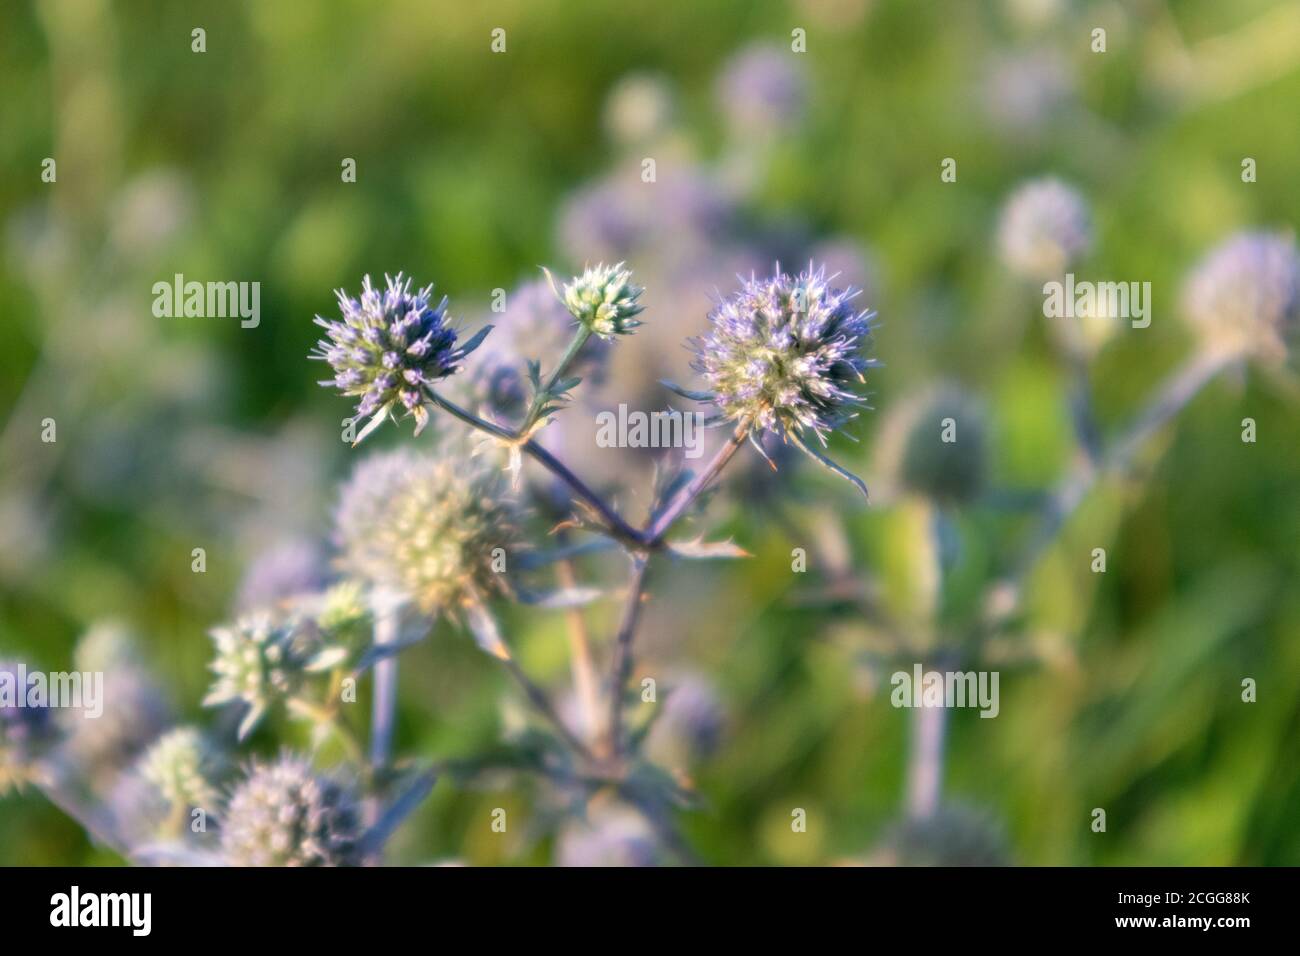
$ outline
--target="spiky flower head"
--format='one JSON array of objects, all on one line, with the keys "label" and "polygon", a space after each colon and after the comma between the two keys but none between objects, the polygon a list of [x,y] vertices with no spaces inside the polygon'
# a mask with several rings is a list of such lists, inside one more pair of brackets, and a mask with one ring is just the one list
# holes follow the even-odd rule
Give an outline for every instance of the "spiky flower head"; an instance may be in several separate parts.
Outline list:
[{"label": "spiky flower head", "polygon": [[53,738],[54,730],[48,707],[25,706],[28,689],[20,679],[23,669],[17,662],[0,661],[0,797],[13,787],[19,787],[29,780],[32,772],[32,761],[39,749]]},{"label": "spiky flower head", "polygon": [[368,275],[364,278],[361,298],[352,298],[341,288],[337,294],[342,320],[327,320],[317,315],[315,322],[326,330],[326,338],[319,341],[311,357],[329,362],[336,376],[319,384],[338,388],[343,395],[358,398],[357,417],[370,419],[361,437],[385,420],[401,413],[415,418],[417,435],[429,420],[424,390],[457,371],[464,357],[482,342],[486,329],[465,345],[457,347],[457,334],[448,321],[446,296],[437,305],[431,304],[432,284],[412,293],[411,280],[400,273],[394,278],[386,276],[386,289],[375,290]]},{"label": "spiky flower head", "polygon": [[142,659],[135,639],[129,630],[117,623],[103,622],[91,627],[77,643],[73,655],[75,670],[84,673],[102,673],[102,707],[97,710],[87,707],[61,710],[60,717],[68,733],[68,754],[95,779],[118,774],[123,764],[135,756],[172,721],[172,713],[164,689]]},{"label": "spiky flower head", "polygon": [[1087,253],[1092,243],[1092,230],[1087,203],[1077,191],[1056,178],[1049,177],[1030,181],[1020,186],[1008,199],[1002,211],[998,238],[1003,261],[1012,272],[1028,280],[1043,281],[1060,277],[1069,265]]},{"label": "spiky flower head", "polygon": [[978,498],[984,489],[987,475],[987,424],[982,402],[962,388],[952,383],[942,383],[894,405],[885,420],[876,444],[879,468],[894,491],[915,493],[944,505],[964,504]]},{"label": "spiky flower head", "polygon": [[946,805],[924,818],[908,819],[892,828],[868,861],[871,865],[888,866],[1006,866],[1010,861],[1004,833],[998,822],[982,811],[961,805]]},{"label": "spiky flower head", "polygon": [[304,759],[286,753],[271,763],[256,763],[230,796],[222,821],[221,847],[227,863],[234,866],[275,867],[347,866],[360,864],[362,827],[358,804],[350,788],[330,776],[316,774]]},{"label": "spiky flower head", "polygon": [[401,450],[371,457],[358,465],[342,493],[335,517],[335,534],[344,569],[378,587],[409,598],[424,612],[454,611],[492,592],[508,590],[500,557],[509,553],[517,538],[512,502],[506,497],[502,473],[457,442],[451,442],[434,455]]},{"label": "spiky flower head", "polygon": [[602,264],[586,268],[582,275],[575,277],[557,294],[572,316],[598,336],[607,340],[621,334],[630,334],[642,323],[634,318],[644,308],[636,302],[645,289],[632,283],[632,273],[620,262],[610,266]]},{"label": "spiky flower head", "polygon": [[215,649],[215,656],[209,666],[214,675],[212,686],[203,701],[204,706],[217,706],[237,702],[245,703],[247,710],[238,729],[240,740],[247,736],[276,701],[286,698],[299,687],[311,663],[311,649],[295,624],[277,621],[267,614],[244,615],[231,625],[214,628],[210,633]]},{"label": "spiky flower head", "polygon": [[216,766],[213,753],[197,727],[184,726],[169,731],[155,741],[139,760],[139,773],[172,808],[198,808],[213,812],[217,808],[218,796],[213,784]]},{"label": "spiky flower head", "polygon": [[1295,338],[1300,314],[1300,261],[1294,236],[1281,233],[1245,232],[1236,234],[1212,250],[1192,272],[1184,286],[1183,308],[1199,335],[1210,346],[1246,354],[1268,361],[1282,361]]},{"label": "spiky flower head", "polygon": [[875,363],[861,355],[874,313],[854,308],[855,289],[834,287],[823,268],[811,268],[793,277],[778,270],[769,278],[745,280],[740,290],[716,305],[708,315],[712,330],[689,343],[697,355],[692,367],[704,377],[724,418],[795,438],[810,430],[824,443],[826,434],[853,418],[861,397],[853,389],[864,380],[864,371]]}]

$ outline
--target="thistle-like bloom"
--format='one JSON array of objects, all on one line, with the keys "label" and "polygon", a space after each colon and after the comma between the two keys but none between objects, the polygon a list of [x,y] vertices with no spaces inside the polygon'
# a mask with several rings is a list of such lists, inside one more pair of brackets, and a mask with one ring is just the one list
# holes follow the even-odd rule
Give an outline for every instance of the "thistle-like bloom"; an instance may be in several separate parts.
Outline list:
[{"label": "thistle-like bloom", "polygon": [[1012,272],[1028,280],[1043,281],[1060,277],[1070,264],[1086,254],[1092,243],[1092,231],[1087,204],[1077,191],[1054,177],[1026,182],[1013,193],[1004,206],[999,227],[999,244],[1003,261]]},{"label": "thistle-like bloom", "polygon": [[636,302],[644,289],[632,283],[632,273],[620,262],[610,266],[599,264],[586,270],[564,286],[562,293],[556,292],[571,315],[595,334],[608,341],[619,334],[630,334],[642,323],[634,318],[644,308]]},{"label": "thistle-like bloom", "polygon": [[860,354],[870,330],[871,311],[858,311],[852,303],[857,294],[852,288],[833,288],[823,268],[810,269],[794,277],[778,271],[770,278],[746,280],[739,291],[718,304],[709,314],[712,331],[690,343],[697,356],[692,367],[704,376],[724,417],[757,428],[797,437],[808,429],[824,442],[825,435],[851,419],[861,400],[852,387],[864,381],[864,371],[875,363]]},{"label": "thistle-like bloom", "polygon": [[1206,344],[1271,361],[1283,360],[1294,341],[1300,316],[1300,261],[1294,236],[1279,233],[1249,232],[1236,234],[1210,252],[1193,271],[1184,286],[1183,309]]},{"label": "thistle-like bloom", "polygon": [[350,789],[332,777],[316,774],[305,760],[285,753],[273,763],[253,765],[246,779],[233,791],[222,819],[221,847],[227,863],[233,866],[342,866],[360,864],[362,827],[358,803]]},{"label": "thistle-like bloom", "polygon": [[507,590],[505,563],[517,537],[513,506],[504,495],[502,473],[457,442],[433,455],[402,450],[372,457],[359,464],[343,491],[335,518],[335,534],[344,569],[376,586],[411,599],[424,613],[451,612],[478,601],[489,592]]},{"label": "thistle-like bloom", "polygon": [[215,768],[214,755],[197,728],[186,726],[169,731],[152,744],[141,758],[139,766],[140,774],[172,808],[199,808],[214,813],[218,804],[218,796],[213,784]]},{"label": "thistle-like bloom", "polygon": [[984,488],[987,475],[987,427],[983,407],[977,398],[956,385],[945,383],[893,405],[875,442],[880,471],[887,476],[894,491],[918,494],[941,504],[952,505],[967,503],[979,497]]},{"label": "thistle-like bloom", "polygon": [[215,628],[210,632],[215,648],[215,657],[209,666],[214,674],[214,681],[203,702],[203,706],[217,706],[241,701],[248,707],[237,732],[241,740],[250,733],[275,701],[288,696],[297,689],[308,667],[310,656],[294,625],[275,623],[268,615],[251,615],[240,618],[234,625]]},{"label": "thistle-like bloom", "polygon": [[425,389],[458,370],[464,357],[479,345],[488,330],[484,330],[463,346],[457,346],[457,334],[448,321],[446,296],[436,305],[431,305],[432,284],[412,293],[410,279],[386,277],[386,290],[373,289],[369,275],[364,278],[361,298],[353,299],[342,290],[336,291],[343,320],[327,320],[317,315],[315,322],[325,328],[328,336],[318,342],[312,358],[328,361],[336,376],[319,384],[338,388],[345,395],[358,398],[357,417],[371,419],[357,441],[388,418],[395,418],[399,410],[416,419],[416,434],[426,426],[429,416],[425,403]]}]

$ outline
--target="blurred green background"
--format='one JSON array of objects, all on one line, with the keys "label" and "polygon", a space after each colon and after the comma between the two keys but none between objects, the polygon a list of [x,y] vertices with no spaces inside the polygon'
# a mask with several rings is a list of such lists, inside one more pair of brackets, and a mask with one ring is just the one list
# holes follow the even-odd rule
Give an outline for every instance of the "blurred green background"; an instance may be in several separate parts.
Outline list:
[{"label": "blurred green background", "polygon": [[[72,644],[93,623],[112,618],[133,628],[182,716],[201,720],[210,627],[228,618],[248,563],[284,538],[328,538],[331,501],[355,454],[337,439],[346,404],[316,386],[313,314],[333,314],[333,289],[399,269],[451,296],[453,316],[484,318],[493,291],[602,253],[564,239],[564,209],[574,191],[654,154],[662,173],[706,167],[738,197],[729,234],[769,237],[744,247],[802,257],[827,238],[854,248],[870,266],[868,305],[880,312],[871,411],[833,449],[874,482],[873,438],[892,405],[934,380],[957,379],[987,403],[997,485],[1016,491],[1049,488],[1070,465],[1066,375],[1042,324],[1040,292],[1010,279],[996,257],[997,211],[1018,182],[1050,173],[1071,181],[1093,206],[1096,236],[1087,276],[1152,282],[1152,327],[1121,331],[1096,359],[1091,392],[1103,430],[1119,427],[1191,346],[1176,307],[1181,279],[1204,251],[1241,227],[1293,229],[1300,216],[1300,7],[1291,2],[945,3],[910,0],[803,0],[786,3],[168,3],[64,1],[6,4],[0,39],[0,217],[4,253],[0,281],[0,650],[51,670],[70,667]],[[1012,859],[1027,864],[1300,864],[1300,460],[1294,382],[1254,374],[1212,383],[1162,439],[1141,480],[1099,488],[1037,570],[1019,643],[1032,651],[1003,669],[999,719],[954,714],[944,792],[1000,821]],[[655,583],[644,666],[687,667],[711,679],[728,717],[721,747],[692,774],[706,805],[680,822],[702,859],[725,864],[830,863],[864,858],[900,813],[909,728],[853,609],[800,598],[818,582],[817,516],[841,527],[855,567],[904,610],[925,539],[907,505],[860,508],[848,486],[801,468],[783,506],[719,502],[715,521],[754,554],[748,561],[667,569]],[[511,687],[464,634],[446,627],[403,661],[398,751],[429,759],[474,753],[498,740]],[[493,807],[537,819],[537,785],[507,776],[482,790],[440,786],[393,843],[399,862],[545,863],[550,842],[523,827],[503,840],[486,826]],[[758,41],[795,57],[808,85],[802,115],[768,138],[727,121],[717,79],[734,53]],[[114,863],[70,821],[32,790],[0,799],[0,864]],[[632,262],[646,274],[647,331],[617,345],[628,365],[674,365],[650,330],[657,321],[680,337],[702,331],[714,277],[692,284],[681,265]],[[1013,511],[988,507],[958,516],[963,546],[944,601],[958,617],[1012,556],[1027,524]],[[261,282],[261,322],[153,318],[151,285],[179,271],[189,278]],[[624,76],[648,73],[676,99],[669,130],[649,147],[619,139],[608,96]],[[557,688],[567,675],[562,615],[514,611],[511,631],[532,671]],[[589,614],[602,652],[617,608],[607,601]],[[285,723],[262,729],[250,749],[267,751],[292,732]],[[790,573],[794,546],[811,550],[809,575]],[[1089,552],[1107,547],[1107,574],[1089,573]],[[808,833],[790,833],[791,807],[808,810]],[[1242,678],[1259,681],[1258,703],[1241,703]],[[942,158],[957,159],[957,183],[939,181]],[[1090,832],[1092,808],[1107,809],[1107,833]],[[1258,421],[1257,444],[1238,437],[1245,416]],[[193,547],[207,549],[207,573],[191,573]],[[789,54],[793,29],[806,30],[807,53]],[[57,443],[39,442],[45,417],[57,420]],[[1096,26],[1108,29],[1104,55],[1088,47]],[[44,158],[57,158],[57,183],[40,181]],[[1258,182],[1241,182],[1240,162],[1257,160]],[[357,182],[341,182],[342,158],[356,159]],[[193,28],[206,29],[206,53],[191,52]],[[489,49],[496,27],[506,29],[506,53]],[[411,441],[387,428],[377,445]]]}]

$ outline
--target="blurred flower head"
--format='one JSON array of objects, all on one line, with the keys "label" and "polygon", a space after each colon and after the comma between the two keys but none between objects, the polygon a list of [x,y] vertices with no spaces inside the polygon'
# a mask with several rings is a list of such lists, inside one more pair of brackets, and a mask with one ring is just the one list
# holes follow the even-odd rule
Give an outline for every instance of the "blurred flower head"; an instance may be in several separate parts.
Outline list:
[{"label": "blurred flower head", "polygon": [[998,236],[1002,260],[1011,271],[1020,277],[1036,281],[1060,277],[1071,264],[1087,253],[1092,243],[1092,229],[1087,203],[1076,190],[1056,178],[1043,178],[1024,183],[1009,197],[1002,210]]},{"label": "blurred flower head", "polygon": [[602,804],[589,806],[586,818],[570,820],[564,825],[556,839],[555,856],[557,865],[567,867],[653,867],[660,861],[661,850],[652,829],[640,814],[628,807]]},{"label": "blurred flower head", "polygon": [[1206,345],[1271,361],[1284,360],[1289,346],[1294,343],[1300,312],[1300,261],[1294,236],[1281,233],[1245,232],[1236,234],[1209,252],[1190,274],[1183,288],[1183,309]]},{"label": "blurred flower head", "polygon": [[360,864],[361,820],[359,807],[351,789],[331,777],[315,773],[305,759],[285,753],[274,762],[254,764],[243,781],[234,789],[222,818],[221,848],[227,863],[234,866],[344,866]]},{"label": "blurred flower head", "polygon": [[717,82],[717,98],[719,106],[729,125],[737,136],[768,139],[797,122],[802,116],[807,101],[807,85],[804,73],[792,52],[774,44],[758,43],[739,50],[723,67]]},{"label": "blurred flower head", "polygon": [[894,492],[912,492],[944,505],[965,504],[979,497],[985,486],[987,475],[987,424],[982,402],[961,387],[950,383],[942,383],[891,406],[876,442],[878,469]]},{"label": "blurred flower head", "polygon": [[214,675],[213,683],[203,702],[204,706],[219,706],[240,701],[248,707],[237,732],[241,739],[248,735],[274,703],[292,694],[302,681],[309,659],[305,644],[294,624],[276,622],[268,615],[259,613],[242,617],[231,625],[214,628],[210,633],[216,653],[209,666]]},{"label": "blurred flower head", "polygon": [[725,715],[716,690],[711,682],[701,674],[687,673],[668,681],[663,714],[655,722],[646,741],[647,753],[658,762],[670,765],[688,764],[708,756],[716,750],[724,731]]},{"label": "blurred flower head", "polygon": [[855,309],[856,290],[830,286],[824,268],[810,269],[794,277],[776,270],[770,278],[745,280],[740,290],[716,305],[709,313],[710,332],[689,342],[697,355],[692,367],[702,375],[724,417],[763,430],[797,436],[809,429],[824,441],[825,435],[853,417],[861,398],[853,389],[864,380],[865,369],[876,363],[860,355],[870,331],[871,312]]},{"label": "blurred flower head", "polygon": [[48,707],[19,706],[19,695],[27,695],[27,688],[19,683],[20,664],[13,661],[0,661],[0,797],[11,788],[20,786],[27,781],[32,770],[32,762],[40,749],[54,737],[54,728]]},{"label": "blurred flower head", "polygon": [[981,811],[960,805],[945,805],[926,818],[910,818],[894,826],[868,860],[869,865],[884,866],[1005,866],[1010,864],[1005,835],[997,822]]},{"label": "blurred flower head", "polygon": [[374,289],[369,276],[364,277],[361,298],[353,299],[340,289],[337,294],[342,321],[316,317],[315,322],[326,329],[326,338],[319,341],[311,357],[329,362],[336,376],[319,384],[338,388],[343,395],[359,398],[356,415],[378,423],[403,411],[417,420],[417,435],[429,421],[423,390],[457,371],[463,359],[482,338],[457,348],[457,333],[448,323],[446,296],[436,305],[431,305],[432,284],[412,293],[411,280],[398,277],[387,277],[385,290]]},{"label": "blurred flower head", "polygon": [[493,570],[495,549],[508,553],[517,540],[514,506],[506,496],[502,473],[480,457],[472,456],[464,443],[449,442],[433,455],[402,450],[375,456],[361,462],[344,488],[335,514],[335,533],[344,569],[372,584],[410,599],[425,613],[454,610],[494,592],[506,591],[505,574]]},{"label": "blurred flower head", "polygon": [[586,268],[583,273],[564,285],[563,292],[556,292],[572,316],[594,334],[608,340],[619,334],[631,334],[641,323],[634,318],[645,308],[636,302],[644,289],[631,282],[632,273],[620,262],[610,266],[602,264]]},{"label": "blurred flower head", "polygon": [[153,743],[140,759],[139,770],[141,775],[173,809],[197,808],[212,812],[217,808],[218,796],[213,783],[216,769],[214,754],[198,729],[190,725],[170,730]]},{"label": "blurred flower head", "polygon": [[618,144],[634,146],[652,142],[669,130],[674,119],[675,107],[673,92],[667,80],[662,76],[645,73],[631,73],[619,80],[608,94],[604,108],[604,124],[612,140]]},{"label": "blurred flower head", "polygon": [[242,613],[275,608],[296,597],[319,590],[325,584],[325,567],[319,548],[311,542],[295,539],[281,542],[258,556],[245,571],[238,590],[237,606]]},{"label": "blurred flower head", "polygon": [[67,709],[60,714],[67,732],[65,747],[69,756],[95,782],[117,772],[171,723],[171,708],[161,685],[141,659],[134,638],[123,626],[113,623],[101,623],[88,630],[74,649],[74,665],[77,672],[103,673],[102,712],[98,717],[87,717],[84,709]]}]

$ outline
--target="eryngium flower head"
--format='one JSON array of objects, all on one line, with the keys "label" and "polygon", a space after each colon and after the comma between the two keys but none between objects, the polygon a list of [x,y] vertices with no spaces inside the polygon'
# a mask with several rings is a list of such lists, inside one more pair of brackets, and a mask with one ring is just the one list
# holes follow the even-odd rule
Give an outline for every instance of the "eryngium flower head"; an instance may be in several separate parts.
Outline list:
[{"label": "eryngium flower head", "polygon": [[717,85],[717,100],[730,126],[739,134],[765,139],[796,122],[802,114],[806,100],[806,81],[795,56],[778,46],[764,43],[742,49],[728,61],[719,77]]},{"label": "eryngium flower head", "polygon": [[360,861],[361,820],[357,802],[350,789],[331,777],[315,774],[305,760],[287,754],[270,764],[255,764],[244,781],[233,791],[222,819],[221,847],[227,863],[234,866],[356,866]]},{"label": "eryngium flower head", "polygon": [[401,450],[371,457],[360,464],[343,490],[335,518],[335,533],[344,569],[378,587],[409,598],[424,612],[451,611],[477,601],[490,592],[505,590],[504,574],[494,570],[494,548],[508,553],[516,538],[513,507],[504,496],[502,473],[458,443],[450,443],[434,455]]},{"label": "eryngium flower head", "polygon": [[[31,762],[39,747],[51,740],[54,734],[49,709],[45,707],[18,706],[19,695],[26,696],[29,689],[19,683],[20,665],[16,662],[0,661],[0,685],[6,689],[0,696],[0,797],[11,788],[21,786],[30,778]],[[15,695],[10,699],[9,690]]]},{"label": "eryngium flower head", "polygon": [[794,277],[777,270],[771,278],[746,280],[740,290],[718,304],[709,314],[711,332],[689,342],[698,357],[691,366],[704,377],[724,417],[757,428],[797,437],[809,429],[823,442],[827,433],[853,418],[861,397],[852,388],[863,381],[865,370],[875,363],[860,354],[870,331],[872,312],[855,309],[856,290],[833,287],[823,268],[810,269]]},{"label": "eryngium flower head", "polygon": [[999,227],[999,243],[1003,261],[1011,271],[1026,279],[1040,281],[1060,277],[1069,265],[1087,252],[1093,242],[1088,205],[1077,191],[1055,178],[1045,178],[1025,183],[1013,193],[1004,206]]},{"label": "eryngium flower head", "polygon": [[653,831],[643,817],[631,809],[620,805],[593,805],[588,810],[587,818],[568,821],[557,837],[555,851],[557,865],[568,867],[647,867],[657,865],[662,855],[659,843]]},{"label": "eryngium flower head", "polygon": [[141,657],[136,643],[130,632],[117,624],[103,623],[93,627],[78,641],[73,655],[75,669],[83,673],[103,673],[102,714],[92,718],[88,707],[67,709],[60,712],[60,718],[68,732],[67,745],[68,755],[98,783],[119,773],[123,765],[137,754],[172,722],[171,708],[163,688]]},{"label": "eryngium flower head", "polygon": [[301,682],[309,657],[295,626],[276,622],[266,614],[243,616],[232,625],[214,628],[210,633],[216,651],[210,666],[215,679],[203,702],[204,706],[215,706],[241,701],[248,707],[237,732],[241,740],[249,734],[275,701],[291,694]]},{"label": "eryngium flower head", "polygon": [[1286,357],[1288,345],[1294,343],[1300,311],[1300,261],[1294,236],[1279,233],[1247,232],[1235,235],[1212,250],[1193,271],[1184,286],[1183,309],[1205,342],[1215,347],[1239,352],[1275,362]]},{"label": "eryngium flower head", "polygon": [[909,819],[895,826],[886,836],[868,861],[871,866],[1004,866],[1010,863],[1003,831],[996,821],[981,811],[960,805],[942,806],[927,818]]},{"label": "eryngium flower head", "polygon": [[944,383],[894,405],[885,420],[876,444],[878,466],[894,491],[915,493],[945,505],[963,504],[978,498],[984,489],[987,472],[987,427],[983,407],[977,398],[956,385]]},{"label": "eryngium flower head", "polygon": [[172,808],[198,808],[214,813],[217,807],[218,797],[212,782],[215,769],[214,756],[198,729],[186,726],[169,731],[152,744],[140,759],[139,770],[141,775]]},{"label": "eryngium flower head", "polygon": [[559,297],[572,316],[598,336],[608,340],[619,334],[629,334],[642,323],[633,318],[644,309],[636,302],[644,290],[631,282],[632,273],[620,262],[610,266],[601,264],[591,267],[565,285]]},{"label": "eryngium flower head", "polygon": [[344,395],[360,398],[356,410],[358,418],[371,418],[375,425],[401,411],[416,418],[418,435],[429,419],[423,390],[455,372],[463,359],[481,340],[482,334],[465,346],[457,348],[457,333],[448,323],[446,296],[436,305],[431,305],[432,284],[412,293],[411,282],[399,273],[396,278],[386,277],[386,289],[376,290],[367,274],[360,299],[351,298],[341,289],[337,291],[342,321],[316,317],[315,322],[325,328],[328,337],[319,341],[312,357],[328,361],[336,376],[319,384],[338,388]]}]

